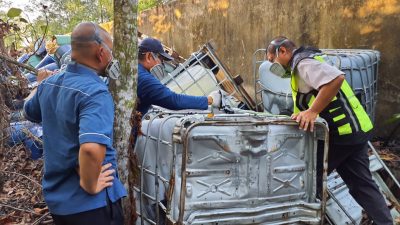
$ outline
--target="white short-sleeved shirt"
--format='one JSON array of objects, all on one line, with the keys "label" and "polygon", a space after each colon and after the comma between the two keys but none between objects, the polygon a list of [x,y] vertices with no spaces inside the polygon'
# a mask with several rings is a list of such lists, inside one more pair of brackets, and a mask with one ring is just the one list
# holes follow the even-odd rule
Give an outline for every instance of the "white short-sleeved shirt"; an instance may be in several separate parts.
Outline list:
[{"label": "white short-sleeved shirt", "polygon": [[296,74],[302,79],[298,79],[298,91],[302,93],[307,93],[313,90],[319,90],[321,86],[328,83],[333,80],[337,77],[346,74],[335,67],[323,62],[313,59],[302,59],[298,64],[296,70]]}]

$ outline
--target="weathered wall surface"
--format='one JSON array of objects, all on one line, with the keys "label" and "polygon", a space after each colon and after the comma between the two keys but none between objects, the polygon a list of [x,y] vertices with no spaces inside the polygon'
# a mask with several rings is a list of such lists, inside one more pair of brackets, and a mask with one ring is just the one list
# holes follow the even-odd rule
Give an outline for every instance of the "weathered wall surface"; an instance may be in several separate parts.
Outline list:
[{"label": "weathered wall surface", "polygon": [[379,93],[376,123],[378,135],[383,136],[388,135],[393,128],[393,125],[384,125],[384,121],[394,113],[400,113],[400,71],[399,67],[400,51],[400,0],[326,0],[322,1],[318,0],[182,0],[173,2],[166,6],[161,7],[142,13],[139,19],[139,30],[148,35],[160,38],[167,45],[172,47],[184,57],[195,51],[207,41],[213,39],[217,45],[217,51],[222,59],[234,74],[241,74],[244,78],[250,92],[253,84],[252,65],[252,56],[255,50],[265,47],[267,41],[278,35],[284,35],[296,41],[298,45],[304,44],[317,46],[321,48],[358,48],[375,49],[381,51],[381,60],[379,78]]}]

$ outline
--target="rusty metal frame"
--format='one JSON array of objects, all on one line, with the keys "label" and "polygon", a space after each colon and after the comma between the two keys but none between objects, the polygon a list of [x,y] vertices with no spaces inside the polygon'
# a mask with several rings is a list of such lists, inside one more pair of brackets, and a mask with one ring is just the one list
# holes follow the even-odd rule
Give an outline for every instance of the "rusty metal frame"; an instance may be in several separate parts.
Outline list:
[{"label": "rusty metal frame", "polygon": [[387,166],[384,162],[380,157],[378,153],[370,141],[368,141],[368,144],[372,151],[373,155],[375,155],[377,159],[382,166],[383,168],[389,175],[399,190],[400,190],[400,184],[399,182]]},{"label": "rusty metal frame", "polygon": [[[143,158],[140,167],[141,176],[140,183],[140,189],[135,191],[138,191],[140,195],[140,213],[138,213],[139,217],[141,217],[141,224],[143,225],[145,220],[150,223],[153,224],[157,224],[157,222],[152,221],[143,215],[143,209],[142,202],[143,196],[147,197],[145,193],[144,192],[143,182],[145,169],[144,168],[145,157],[147,150],[146,145],[147,147],[148,140],[151,139],[151,135],[149,135],[149,130],[153,121],[158,118],[159,118],[164,115],[166,115],[166,113],[162,112],[158,112],[154,117],[149,120],[149,126],[147,127],[146,134],[146,138],[144,146]],[[162,178],[158,175],[158,165],[156,162],[156,167],[154,172],[155,186],[155,192],[156,212],[156,221],[159,221],[159,200],[158,198],[159,184],[158,180]],[[161,132],[160,132],[165,122],[172,118],[178,118],[183,116],[181,115],[170,115],[165,119],[167,120],[164,120],[159,128],[159,134],[157,140],[156,159],[158,159],[158,156],[159,146],[161,142],[160,138]],[[168,184],[171,181],[167,181]],[[174,157],[175,159],[175,154]],[[171,186],[170,184],[169,187]]]},{"label": "rusty metal frame", "polygon": [[244,102],[249,108],[250,109],[255,110],[256,108],[255,102],[247,92],[242,86],[237,84],[232,74],[228,68],[223,64],[222,64],[220,59],[216,53],[214,49],[214,46],[209,42],[207,42],[202,48],[203,50],[208,52],[212,58],[213,60],[223,72],[227,75],[226,78],[232,83],[234,87],[236,92],[240,94],[243,98]]},{"label": "rusty metal frame", "polygon": [[[158,171],[158,157],[161,141],[161,136],[162,132],[161,131],[164,126],[164,125],[168,120],[173,118],[177,118],[182,117],[179,115],[170,115],[164,119],[160,125],[159,130],[157,143],[156,154],[155,174],[155,188],[156,206],[156,221],[158,222],[160,218],[159,211],[159,198],[158,200],[159,187],[158,176],[159,178]],[[170,187],[171,185],[167,186]],[[174,192],[170,193],[173,194],[173,193]],[[173,154],[174,156],[174,151]],[[170,208],[170,203],[169,206]]]},{"label": "rusty metal frame", "polygon": [[[260,112],[264,111],[263,103],[262,101],[262,97],[260,96],[262,91],[259,87],[257,86],[261,84],[258,76],[258,69],[262,62],[263,62],[266,60],[265,55],[266,49],[257,49],[253,54],[252,61],[253,69],[254,89],[254,101],[256,106],[256,110],[254,110]],[[260,61],[257,57],[260,53],[264,53],[264,61]],[[260,99],[259,101],[258,99],[258,95]]]},{"label": "rusty metal frame", "polygon": [[[214,86],[220,89],[224,89],[224,82],[228,82],[231,89],[232,87],[232,92],[230,91],[229,96],[233,96],[239,98],[238,100],[242,101],[250,110],[255,110],[255,104],[252,98],[238,80],[242,80],[239,75],[233,76],[229,69],[223,64],[221,60],[217,54],[213,45],[211,42],[206,42],[196,53],[205,53],[201,56],[194,54],[189,60],[195,60],[202,65],[202,58],[209,57],[215,65],[214,67],[206,69],[207,77],[212,77],[216,81]],[[188,60],[182,63],[178,63],[178,68],[182,69],[178,72],[174,71],[167,74],[167,76],[160,80],[165,86],[172,85],[176,86],[183,94],[193,86],[197,86],[203,95],[207,95],[201,86],[197,82],[197,81],[188,69],[191,67]],[[177,82],[176,78],[181,72],[186,72],[189,77],[191,83],[187,87],[183,88],[183,86]],[[219,79],[217,75],[210,72],[217,68],[223,73],[223,78]]]},{"label": "rusty metal frame", "polygon": [[[140,198],[140,213],[138,214],[141,218],[141,225],[144,225],[145,216],[144,218],[143,214],[143,206],[142,201],[143,203],[144,190],[143,192],[144,186],[144,181],[143,183],[144,177],[144,169],[143,165],[145,161],[147,148],[146,148],[149,138],[149,136],[147,136],[146,139],[144,146],[144,150],[143,157],[142,161],[140,165],[140,192],[139,190]],[[147,128],[147,134],[149,131],[151,126],[150,126],[154,120],[164,114],[161,112],[157,114],[152,118],[151,118],[149,122],[149,126]],[[154,223],[155,222],[151,221],[152,222]]]}]

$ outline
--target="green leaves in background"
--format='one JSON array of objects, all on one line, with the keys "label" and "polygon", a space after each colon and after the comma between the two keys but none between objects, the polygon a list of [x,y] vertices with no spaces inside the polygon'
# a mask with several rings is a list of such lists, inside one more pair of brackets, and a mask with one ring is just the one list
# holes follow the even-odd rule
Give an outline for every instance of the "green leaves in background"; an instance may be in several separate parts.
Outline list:
[{"label": "green leaves in background", "polygon": [[22,12],[22,10],[18,8],[10,8],[8,12],[7,11],[7,16],[10,18],[12,18],[20,16],[20,15]]},{"label": "green leaves in background", "polygon": [[152,8],[156,6],[161,3],[163,2],[160,0],[139,0],[138,3],[138,8],[139,12]]},{"label": "green leaves in background", "polygon": [[46,25],[41,25],[40,28],[43,33],[46,31],[47,27]]},{"label": "green leaves in background", "polygon": [[19,21],[24,23],[28,23],[28,21],[27,20],[23,18],[19,18]]}]

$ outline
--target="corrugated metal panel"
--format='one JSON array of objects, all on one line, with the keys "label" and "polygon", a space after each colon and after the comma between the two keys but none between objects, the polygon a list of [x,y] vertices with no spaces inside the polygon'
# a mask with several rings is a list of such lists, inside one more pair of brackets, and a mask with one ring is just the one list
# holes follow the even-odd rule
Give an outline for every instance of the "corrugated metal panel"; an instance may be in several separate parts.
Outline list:
[{"label": "corrugated metal panel", "polygon": [[[159,218],[163,217],[163,208],[171,221],[181,221],[187,224],[288,224],[303,223],[320,224],[323,203],[315,198],[316,187],[315,170],[317,133],[304,132],[299,130],[296,123],[289,120],[258,116],[235,115],[209,118],[205,115],[193,115],[189,116],[173,114],[161,118],[151,115],[153,119],[143,121],[142,129],[145,135],[138,138],[136,149],[142,169],[142,186],[136,188],[138,200],[138,213],[155,223],[158,210]],[[162,208],[155,207],[157,201],[164,206]],[[320,129],[326,126],[319,123]]]}]

